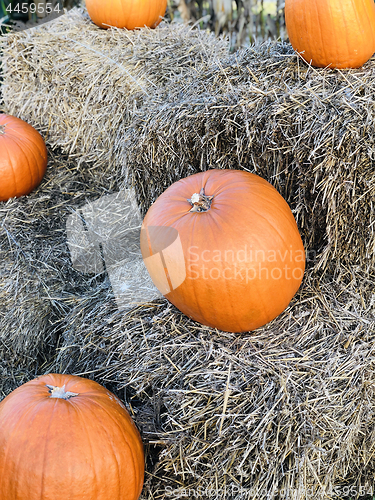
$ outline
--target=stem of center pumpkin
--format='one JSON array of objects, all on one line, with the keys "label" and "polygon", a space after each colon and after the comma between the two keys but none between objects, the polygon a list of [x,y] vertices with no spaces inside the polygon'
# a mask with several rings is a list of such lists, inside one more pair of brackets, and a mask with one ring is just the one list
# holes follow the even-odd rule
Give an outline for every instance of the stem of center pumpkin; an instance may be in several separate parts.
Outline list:
[{"label": "stem of center pumpkin", "polygon": [[71,398],[79,395],[79,393],[69,392],[71,391],[65,391],[65,384],[63,387],[59,387],[50,385],[45,386],[49,389],[50,395],[51,393],[50,398],[55,398],[67,400]]},{"label": "stem of center pumpkin", "polygon": [[211,206],[212,201],[214,197],[212,196],[206,196],[204,193],[204,188],[202,187],[199,194],[198,193],[194,193],[191,198],[186,200],[192,205],[192,210],[191,208],[190,212],[205,212],[209,210]]}]

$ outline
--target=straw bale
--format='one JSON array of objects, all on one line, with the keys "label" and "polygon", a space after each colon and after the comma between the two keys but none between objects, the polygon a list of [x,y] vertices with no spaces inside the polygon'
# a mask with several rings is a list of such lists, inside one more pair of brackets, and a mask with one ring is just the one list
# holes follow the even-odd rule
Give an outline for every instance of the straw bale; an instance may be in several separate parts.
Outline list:
[{"label": "straw bale", "polygon": [[[147,452],[147,478],[143,498],[177,498],[188,488],[194,491],[209,490],[209,498],[226,498],[241,499],[253,486],[272,494],[272,488],[290,487],[289,499],[301,500],[327,498],[319,492],[320,484],[330,488],[346,478],[352,485],[358,476],[362,482],[373,474],[374,380],[375,301],[363,301],[363,292],[374,288],[374,283],[364,276],[360,283],[354,277],[346,288],[309,270],[300,291],[289,308],[276,320],[252,334],[235,335],[210,329],[187,319],[163,298],[127,311],[120,311],[106,272],[91,274],[74,270],[67,242],[66,223],[70,214],[84,210],[88,203],[112,194],[89,173],[87,166],[49,150],[50,158],[46,176],[39,188],[28,196],[1,204],[0,248],[2,259],[2,274],[6,273],[20,305],[7,295],[9,310],[1,324],[1,332],[14,332],[11,327],[19,321],[28,327],[21,349],[37,353],[31,364],[19,357],[16,366],[9,364],[9,348],[0,352],[1,397],[20,383],[46,371],[68,372],[88,376],[104,384],[124,399],[141,430]],[[336,272],[351,273],[342,266]],[[319,488],[312,497],[312,488]],[[221,493],[226,484],[227,493]]]},{"label": "straw bale", "polygon": [[82,274],[75,271],[71,262],[66,233],[66,223],[69,215],[76,213],[91,201],[111,193],[111,187],[116,188],[117,184],[111,179],[106,179],[104,183],[100,184],[100,175],[95,179],[95,169],[90,169],[87,164],[78,165],[76,161],[48,148],[49,159],[46,174],[39,187],[27,196],[16,199],[12,199],[0,205],[1,224],[0,229],[0,250],[5,261],[17,263],[21,259],[27,264],[34,273],[37,280],[42,283],[46,291],[55,289],[64,286],[66,290],[77,290],[81,285],[85,287],[85,279],[81,278]]},{"label": "straw bale", "polygon": [[371,60],[360,69],[345,71],[312,68],[301,61],[289,44],[267,42],[239,50],[233,55],[215,61],[192,77],[176,77],[165,87],[156,90],[151,99],[134,113],[132,125],[123,137],[115,138],[123,152],[124,176],[137,187],[141,207],[145,210],[172,183],[185,176],[212,168],[238,168],[257,173],[271,182],[287,200],[294,212],[307,249],[317,253],[317,268],[333,270],[331,265],[360,266],[365,274],[373,274],[375,261],[375,142],[373,130],[375,111],[373,92],[375,85],[375,58]]},{"label": "straw bale", "polygon": [[359,69],[347,71],[310,68],[296,55],[289,44],[270,42],[242,49],[229,57],[227,41],[190,27],[165,23],[155,30],[101,30],[91,23],[85,10],[74,9],[58,19],[39,27],[4,37],[2,45],[4,74],[3,97],[7,111],[22,117],[45,133],[48,143],[74,155],[78,163],[85,161],[101,167],[89,171],[101,182],[132,184],[136,187],[141,209],[145,211],[160,193],[173,182],[187,175],[209,168],[239,168],[256,172],[274,184],[294,210],[307,250],[317,253],[316,267],[333,273],[332,262],[359,269],[367,275],[373,274],[375,259],[375,195],[373,118],[374,59]]},{"label": "straw bale", "polygon": [[115,136],[122,135],[135,109],[142,105],[144,97],[151,96],[155,88],[166,85],[171,76],[184,74],[189,68],[196,71],[214,57],[226,54],[228,50],[228,41],[223,38],[218,39],[212,34],[182,25],[162,23],[156,30],[146,29],[134,31],[116,29],[104,30],[93,24],[84,9],[75,8],[55,20],[28,30],[6,36],[2,41],[4,75],[3,98],[6,111],[29,122],[44,134],[49,145],[60,147],[63,152],[73,154],[78,162],[83,161],[101,165],[101,175],[109,178],[116,175],[120,160],[114,149]]},{"label": "straw bale", "polygon": [[62,155],[49,149],[49,160],[45,177],[40,186],[29,195],[0,204],[0,395],[6,393],[44,369],[54,355],[59,336],[54,324],[64,313],[64,297],[69,304],[69,298],[72,293],[78,294],[105,280],[104,274],[81,274],[72,267],[66,235],[66,219],[90,201],[111,192],[108,187],[118,187],[108,178],[105,186],[101,185],[89,171],[87,164],[78,165]]},{"label": "straw bale", "polygon": [[[60,319],[87,295],[95,294],[102,305],[113,299],[115,307],[128,308],[127,301],[132,298],[136,302],[161,296],[153,285],[142,260],[139,245],[139,235],[141,220],[135,200],[130,203],[131,208],[136,210],[129,211],[125,197],[114,177],[105,177],[101,164],[89,165],[48,147],[49,160],[46,174],[39,187],[27,196],[0,203],[0,366],[4,366],[4,375],[0,374],[2,379],[11,381],[16,370],[21,370],[27,379],[46,370],[54,357],[60,336],[58,325]],[[135,274],[129,290],[123,291],[124,277],[128,271]],[[5,387],[15,388],[15,382]],[[98,294],[102,286],[105,294]],[[82,219],[85,225],[77,223]]]},{"label": "straw bale", "polygon": [[[265,43],[227,56],[225,43],[191,28],[165,24],[158,29],[130,33],[123,30],[102,31],[90,24],[84,11],[74,10],[49,24],[4,38],[4,99],[7,111],[25,118],[45,134],[48,144],[61,147],[70,157],[50,148],[47,174],[40,187],[28,196],[0,205],[0,398],[19,383],[48,370],[85,375],[107,385],[125,401],[140,428],[147,447],[147,475],[143,498],[177,498],[201,492],[201,498],[318,500],[343,497],[329,491],[346,480],[351,486],[372,480],[375,467],[375,385],[374,204],[375,195],[373,117],[374,60],[361,69],[348,72],[316,70],[302,63],[287,44]],[[69,249],[66,224],[70,215],[83,214],[87,205],[134,184],[143,213],[166,187],[183,176],[213,167],[247,169],[268,178],[288,201],[296,215],[310,259],[303,285],[285,312],[269,324],[252,333],[237,335],[206,328],[185,317],[163,298],[127,310],[120,310],[105,266],[90,274],[74,267]]]},{"label": "straw bale", "polygon": [[[89,376],[113,386],[120,394],[123,389],[146,444],[159,448],[159,461],[147,470],[144,498],[182,498],[190,488],[191,494],[208,490],[198,498],[259,498],[318,499],[339,497],[322,493],[340,489],[345,478],[352,487],[356,483],[364,485],[374,472],[375,376],[375,301],[365,310],[360,305],[360,293],[356,287],[341,288],[336,282],[321,278],[319,283],[313,280],[314,273],[310,271],[295,299],[280,317],[252,334],[235,335],[204,327],[186,317],[164,299],[145,304],[125,314],[118,310],[113,300],[101,302],[100,295],[105,296],[105,287],[90,295],[82,296],[61,321],[62,338],[56,363],[59,370]],[[288,496],[282,496],[282,489],[288,488]],[[259,490],[255,496],[251,496],[251,488]]]},{"label": "straw bale", "polygon": [[0,271],[0,399],[15,388],[33,374],[39,365],[46,360],[45,355],[50,349],[52,340],[48,332],[49,319],[51,315],[51,306],[44,298],[44,291],[38,282],[37,286],[32,272],[22,260],[14,262],[5,259],[4,252],[1,248]]}]

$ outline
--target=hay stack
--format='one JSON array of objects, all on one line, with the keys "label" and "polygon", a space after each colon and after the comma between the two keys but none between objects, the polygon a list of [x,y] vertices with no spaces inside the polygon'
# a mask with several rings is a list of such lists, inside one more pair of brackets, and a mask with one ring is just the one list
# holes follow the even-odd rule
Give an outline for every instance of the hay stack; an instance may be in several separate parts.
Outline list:
[{"label": "hay stack", "polygon": [[46,361],[46,354],[51,351],[51,347],[54,343],[49,324],[52,314],[51,304],[44,299],[45,291],[42,287],[40,282],[36,283],[35,277],[30,269],[22,260],[21,255],[19,261],[12,262],[5,258],[6,253],[2,247],[0,253],[1,260],[0,269],[0,399],[33,376],[39,366]]},{"label": "hay stack", "polygon": [[128,403],[149,447],[159,446],[160,456],[155,468],[149,464],[144,498],[183,498],[186,491],[203,492],[198,498],[228,498],[232,500],[245,498],[310,500],[344,497],[334,495],[333,490],[344,492],[342,480],[356,488],[372,480],[374,470],[375,378],[375,328],[374,305],[366,311],[358,307],[360,299],[359,292],[322,279],[319,285],[313,283],[309,274],[301,290],[289,308],[276,320],[252,334],[237,335],[219,332],[191,321],[164,300],[145,305],[125,314],[120,313],[109,300],[104,305],[94,296],[85,296],[62,320],[63,341],[56,364],[60,370],[87,375],[112,386]]},{"label": "hay stack", "polygon": [[155,89],[166,84],[173,75],[184,75],[189,68],[197,72],[202,64],[206,65],[212,57],[226,55],[229,43],[222,38],[217,40],[213,35],[181,25],[163,24],[155,30],[147,29],[136,31],[113,29],[109,31],[101,29],[92,23],[85,10],[75,8],[53,21],[31,29],[5,37],[2,43],[4,76],[3,98],[6,111],[28,121],[44,134],[49,145],[58,146],[65,152],[73,155],[79,161],[92,162],[101,167],[106,178],[114,176],[120,160],[114,148],[115,138],[122,136],[135,109],[141,106],[144,98],[152,95]]},{"label": "hay stack", "polygon": [[6,110],[25,119],[45,133],[48,143],[74,155],[78,162],[86,161],[100,167],[101,183],[106,179],[136,186],[141,207],[144,211],[166,187],[182,177],[209,168],[239,168],[257,172],[275,185],[294,210],[308,250],[315,256],[317,268],[333,272],[331,261],[352,269],[359,267],[365,275],[371,275],[375,262],[375,211],[374,140],[371,126],[375,112],[372,96],[374,85],[374,60],[370,61],[360,70],[341,71],[310,68],[296,56],[289,44],[267,43],[241,50],[229,57],[227,41],[185,26],[164,23],[155,30],[102,30],[92,24],[84,10],[74,9],[67,14],[45,25],[5,37],[3,43],[4,90],[3,95]]},{"label": "hay stack", "polygon": [[[55,324],[69,307],[72,295],[82,293],[104,281],[105,275],[83,274],[75,270],[72,265],[66,235],[66,222],[68,217],[90,201],[108,193],[112,182],[108,179],[105,187],[95,180],[94,169],[89,170],[86,163],[80,166],[58,153],[49,150],[49,159],[46,176],[39,187],[28,196],[10,200],[6,203],[0,203],[0,392],[3,395],[47,368],[48,364],[55,355],[55,350],[59,340],[59,334]],[[113,182],[112,187],[119,188]]]},{"label": "hay stack", "polygon": [[[19,383],[43,371],[62,371],[89,376],[107,385],[126,401],[148,444],[147,480],[143,498],[176,498],[196,494],[204,498],[239,500],[245,498],[309,500],[335,498],[334,487],[340,488],[336,498],[343,498],[342,480],[355,487],[374,477],[375,400],[374,193],[374,142],[370,127],[374,111],[371,94],[374,83],[373,60],[360,70],[341,72],[314,70],[303,65],[286,44],[263,44],[227,57],[225,43],[189,28],[166,25],[155,31],[102,31],[90,24],[84,12],[75,10],[50,24],[7,37],[4,42],[5,94],[6,111],[19,115],[45,133],[50,144],[72,154],[69,158],[51,150],[46,179],[30,196],[1,205],[0,245],[2,286],[0,300],[7,313],[0,316],[1,339],[6,348],[0,347],[0,375]],[[235,335],[216,331],[189,320],[163,299],[120,312],[105,267],[89,275],[72,267],[65,226],[69,216],[102,197],[116,193],[128,183],[135,184],[143,211],[171,183],[186,175],[212,167],[248,169],[266,177],[280,190],[295,212],[311,259],[318,252],[294,301],[280,317],[252,334]],[[9,363],[12,344],[19,354],[16,363]],[[24,325],[24,340],[16,335]],[[14,386],[2,384],[3,394]],[[30,361],[26,349],[35,356]]]},{"label": "hay stack", "polygon": [[333,271],[332,260],[335,267],[361,267],[365,274],[373,274],[375,263],[375,141],[372,125],[375,119],[373,92],[375,85],[375,59],[370,60],[363,68],[349,71],[335,71],[311,68],[301,61],[289,44],[269,42],[244,49],[201,70],[194,78],[177,77],[164,88],[158,89],[149,101],[136,111],[132,126],[123,138],[117,138],[118,148],[123,144],[124,172],[138,188],[141,206],[145,209],[172,183],[182,177],[210,168],[238,168],[257,173],[271,182],[287,200],[295,214],[307,249],[313,257],[317,251],[316,267]]}]

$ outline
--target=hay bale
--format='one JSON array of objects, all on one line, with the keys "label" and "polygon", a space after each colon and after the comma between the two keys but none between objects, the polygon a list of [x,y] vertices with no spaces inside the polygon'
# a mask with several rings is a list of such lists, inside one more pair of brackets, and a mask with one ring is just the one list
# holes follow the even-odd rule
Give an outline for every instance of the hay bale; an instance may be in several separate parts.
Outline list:
[{"label": "hay bale", "polygon": [[7,111],[25,119],[45,133],[48,143],[74,155],[78,162],[88,162],[101,167],[91,172],[102,183],[114,180],[122,186],[135,185],[143,212],[170,184],[184,176],[209,168],[239,168],[256,172],[274,184],[294,210],[307,250],[317,254],[316,268],[334,272],[331,262],[353,269],[357,266],[367,275],[372,275],[375,262],[375,210],[374,141],[371,125],[374,118],[372,91],[374,84],[374,61],[370,60],[362,69],[346,71],[317,69],[306,66],[288,44],[269,42],[241,50],[228,57],[228,41],[186,26],[164,23],[155,30],[102,30],[91,23],[85,10],[74,9],[58,19],[39,27],[5,37],[2,42],[4,75],[3,98]]},{"label": "hay bale", "polygon": [[[100,165],[90,166],[83,162],[79,164],[73,159],[49,148],[48,152],[49,158],[46,174],[39,187],[27,196],[0,203],[0,368],[3,372],[4,386],[0,385],[0,395],[10,391],[18,384],[48,370],[60,340],[59,321],[87,296],[93,298],[93,293],[102,306],[111,301],[124,311],[135,304],[160,297],[160,293],[154,287],[143,263],[139,246],[139,236],[141,220],[134,196],[133,190],[118,191],[119,185],[114,177],[106,178]],[[104,295],[97,292],[102,288],[106,291]]]},{"label": "hay bale", "polygon": [[360,69],[345,71],[315,69],[302,62],[289,44],[268,42],[240,50],[231,56],[215,61],[198,72],[191,71],[191,77],[175,77],[166,87],[158,89],[149,101],[135,111],[131,128],[126,131],[125,137],[117,138],[118,148],[122,148],[124,176],[137,187],[141,207],[145,210],[170,184],[187,175],[213,168],[238,168],[257,173],[271,182],[289,203],[297,219],[307,250],[316,254],[316,268],[334,270],[330,264],[354,268],[359,265],[365,274],[372,275],[375,264],[375,142],[372,124],[375,118],[373,91],[375,84],[375,59],[371,60]]},{"label": "hay bale", "polygon": [[223,38],[217,39],[213,35],[187,26],[162,23],[156,30],[146,29],[134,31],[116,29],[102,30],[92,23],[85,10],[75,8],[56,20],[28,30],[2,37],[2,62],[4,74],[3,97],[5,109],[30,123],[45,135],[48,145],[58,146],[65,152],[74,155],[78,162],[90,162],[101,165],[102,175],[109,179],[116,174],[120,159],[114,150],[115,136],[122,136],[135,109],[141,106],[144,98],[152,95],[155,89],[166,84],[172,76],[185,73],[189,68],[199,71],[199,67],[215,56],[222,56],[228,52],[228,42]]},{"label": "hay bale", "polygon": [[17,265],[20,260],[26,263],[35,277],[36,282],[40,282],[53,302],[53,293],[57,290],[69,292],[84,289],[95,273],[88,277],[76,271],[72,265],[66,232],[66,226],[69,216],[77,212],[91,201],[111,193],[110,188],[118,185],[111,179],[106,180],[103,186],[100,182],[100,175],[96,178],[94,169],[90,170],[87,164],[78,165],[74,160],[49,149],[48,151],[49,159],[46,174],[40,186],[29,195],[16,199],[12,199],[0,206],[1,223],[0,230],[0,249],[4,261]]},{"label": "hay bale", "polygon": [[315,285],[310,272],[293,302],[281,316],[252,334],[235,335],[216,331],[188,319],[165,300],[144,305],[125,314],[118,310],[114,301],[100,301],[106,295],[105,286],[94,294],[83,296],[61,321],[63,339],[55,365],[63,371],[86,375],[113,386],[119,393],[126,388],[130,404],[146,444],[160,446],[160,457],[155,469],[147,468],[145,498],[182,498],[185,491],[209,491],[201,498],[265,498],[322,499],[341,488],[343,479],[358,486],[372,479],[375,463],[373,451],[375,411],[374,373],[375,303],[366,310],[360,308],[360,292],[353,287],[345,288],[325,279]]},{"label": "hay bale", "polygon": [[20,384],[31,378],[41,364],[45,363],[54,345],[54,339],[50,328],[50,323],[52,316],[52,307],[45,299],[45,292],[40,282],[36,284],[36,279],[29,267],[21,260],[12,262],[5,258],[4,252],[1,248],[0,253],[0,384],[0,400]]},{"label": "hay bale", "polygon": [[[1,275],[6,279],[0,298],[10,310],[0,318],[0,326],[6,347],[0,351],[0,374],[11,382],[0,388],[4,395],[14,384],[43,371],[65,371],[88,376],[113,387],[127,403],[141,429],[149,451],[157,446],[158,462],[150,452],[145,493],[150,498],[182,497],[187,488],[206,497],[242,499],[257,490],[257,498],[285,498],[285,490],[292,500],[323,499],[342,479],[362,485],[374,472],[374,337],[375,330],[374,265],[374,193],[373,140],[369,128],[374,112],[370,99],[374,76],[372,60],[361,70],[334,73],[305,67],[286,44],[266,44],[241,51],[228,58],[224,42],[189,28],[164,25],[159,29],[130,33],[121,30],[101,31],[88,22],[85,12],[76,10],[47,25],[6,37],[4,44],[5,86],[3,95],[8,112],[20,115],[48,135],[47,141],[71,153],[69,158],[50,150],[50,160],[43,184],[29,196],[0,205],[0,233]],[[142,211],[168,186],[181,177],[211,167],[248,169],[270,180],[290,203],[298,220],[308,250],[320,252],[308,270],[302,287],[284,314],[252,334],[235,335],[217,331],[190,321],[162,298],[124,312],[120,310],[104,265],[90,273],[74,269],[67,237],[67,221],[72,214],[84,213],[87,205],[134,183]],[[17,366],[9,365],[10,351],[15,345],[21,357]],[[13,324],[25,326],[26,338],[16,337]],[[37,357],[28,361],[26,348]]]},{"label": "hay bale", "polygon": [[90,201],[111,192],[109,187],[118,188],[113,179],[107,179],[104,186],[95,177],[95,168],[89,169],[87,164],[78,165],[62,155],[49,149],[49,160],[46,175],[39,187],[28,196],[10,200],[6,203],[0,203],[0,395],[4,395],[21,383],[46,370],[53,356],[60,337],[55,324],[69,307],[71,296],[88,290],[106,279],[103,273],[82,274],[72,266],[66,233],[66,221],[71,214],[76,212]]}]

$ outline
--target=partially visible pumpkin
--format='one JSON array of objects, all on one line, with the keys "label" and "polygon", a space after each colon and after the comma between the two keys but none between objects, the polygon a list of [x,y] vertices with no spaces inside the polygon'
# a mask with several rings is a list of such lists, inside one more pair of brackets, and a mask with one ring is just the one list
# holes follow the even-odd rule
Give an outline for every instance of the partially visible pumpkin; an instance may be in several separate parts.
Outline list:
[{"label": "partially visible pumpkin", "polygon": [[305,254],[303,244],[293,215],[287,203],[273,186],[259,176],[244,171],[214,169],[187,177],[171,185],[148,210],[143,222],[140,242],[143,259],[153,281],[161,293],[183,313],[200,323],[226,331],[239,332],[253,330],[272,320],[285,309],[301,284],[305,266]]},{"label": "partially visible pumpkin", "polygon": [[121,28],[125,28],[129,30],[146,26],[154,29],[160,22],[166,11],[167,5],[167,0],[86,0],[86,7],[92,21],[101,28],[107,28],[111,26]]},{"label": "partially visible pumpkin", "polygon": [[317,67],[344,68],[357,68],[363,65],[375,52],[375,7],[374,0],[285,0],[285,19],[288,35],[293,48],[308,62]]},{"label": "partially visible pumpkin", "polygon": [[30,125],[24,121],[16,117],[4,114],[0,114],[0,201],[6,201],[13,197],[19,197],[28,194],[39,185],[45,173],[47,165],[47,149],[44,141],[41,135]]},{"label": "partially visible pumpkin", "polygon": [[0,500],[138,500],[142,489],[144,474],[144,462],[143,445],[138,431],[125,407],[117,397],[96,382],[76,376],[57,374],[49,374],[35,379],[17,388],[0,403]]}]

